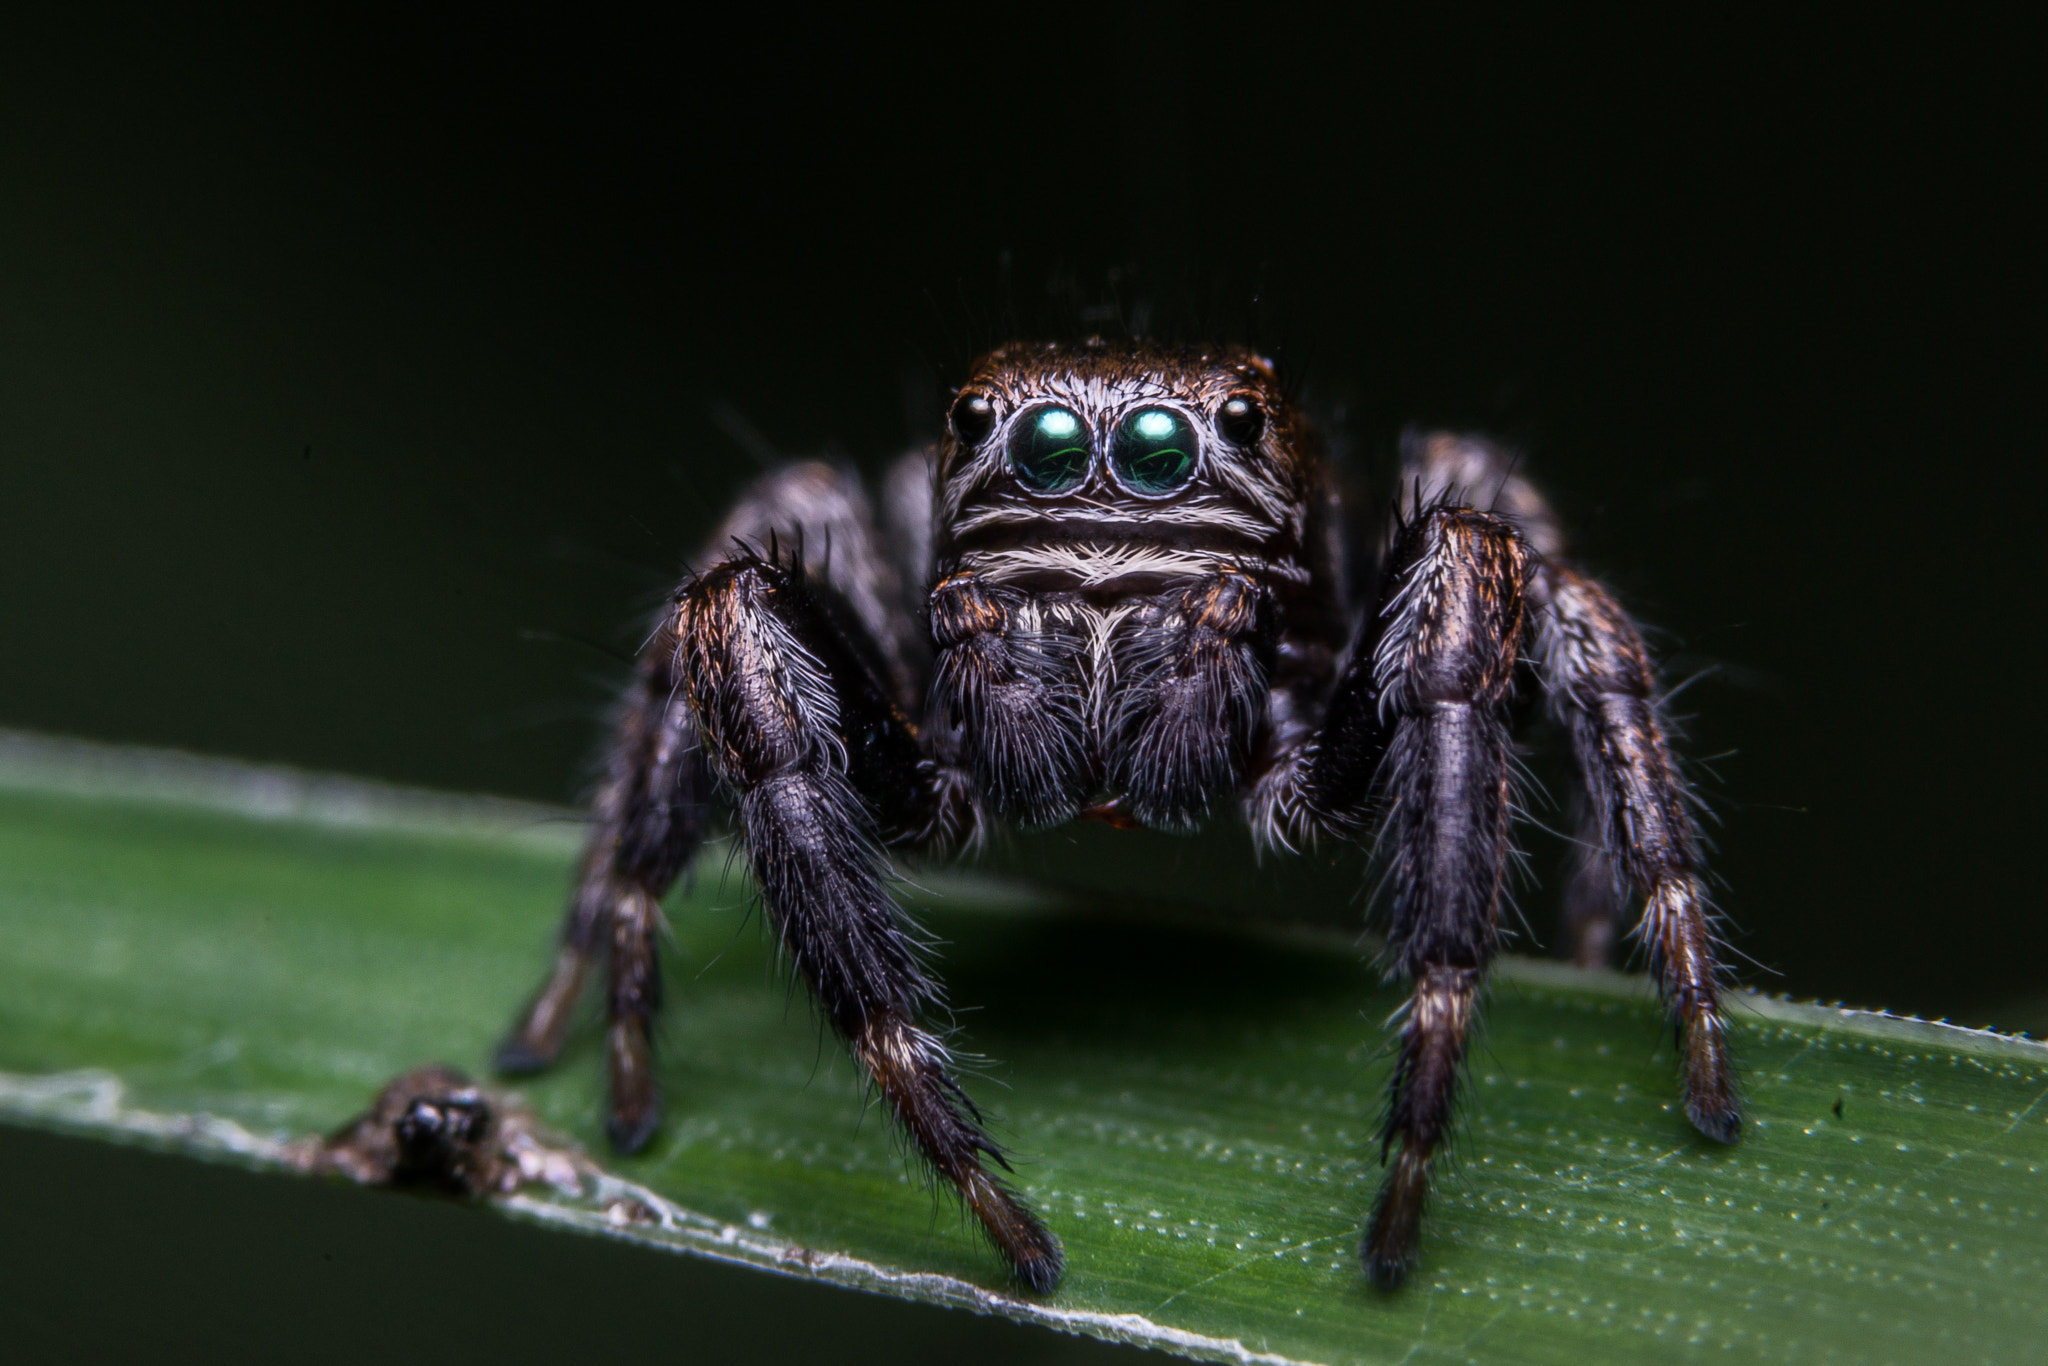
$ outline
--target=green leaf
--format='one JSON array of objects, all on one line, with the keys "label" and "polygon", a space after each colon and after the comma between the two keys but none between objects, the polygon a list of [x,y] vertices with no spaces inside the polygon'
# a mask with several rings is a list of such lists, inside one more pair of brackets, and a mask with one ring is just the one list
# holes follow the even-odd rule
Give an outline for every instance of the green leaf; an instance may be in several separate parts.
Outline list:
[{"label": "green leaf", "polygon": [[[1365,1286],[1353,1250],[1378,1174],[1375,1120],[1387,1066],[1380,1021],[1397,1003],[1347,937],[1319,931],[1172,923],[954,875],[920,874],[919,916],[939,940],[965,1047],[991,1060],[971,1085],[1070,1256],[1067,1284],[1045,1303],[1009,1296],[992,1253],[908,1165],[857,1078],[788,987],[722,848],[668,909],[675,929],[661,1057],[669,1118],[646,1155],[615,1161],[601,1146],[601,1063],[587,1027],[559,1069],[520,1088],[543,1122],[580,1141],[617,1178],[579,1196],[530,1191],[501,1203],[511,1215],[1224,1360],[1571,1362],[1643,1359],[2006,1361],[2029,1358],[2048,1335],[2048,1048],[2021,1039],[1747,996],[1731,1008],[1753,1126],[1732,1150],[1693,1137],[1675,1108],[1668,1030],[1639,980],[1513,959],[1502,965],[1473,1062],[1458,1161],[1440,1185],[1412,1287],[1386,1296]],[[0,1116],[274,1165],[286,1140],[338,1126],[395,1073],[432,1059],[481,1071],[496,1036],[544,966],[578,833],[558,812],[158,755],[0,735]]]}]

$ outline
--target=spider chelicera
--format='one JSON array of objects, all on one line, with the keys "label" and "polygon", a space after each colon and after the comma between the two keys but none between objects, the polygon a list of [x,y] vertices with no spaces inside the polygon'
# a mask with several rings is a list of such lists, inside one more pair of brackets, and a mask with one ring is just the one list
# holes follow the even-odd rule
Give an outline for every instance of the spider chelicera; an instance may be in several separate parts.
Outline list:
[{"label": "spider chelicera", "polygon": [[872,504],[856,475],[815,462],[790,464],[752,486],[661,615],[622,709],[556,964],[496,1058],[505,1072],[536,1070],[556,1058],[592,964],[608,961],[609,1136],[625,1152],[646,1144],[659,1119],[649,1031],[658,1003],[658,901],[697,851],[714,797],[730,802],[761,900],[797,971],[923,1156],[966,1200],[1026,1290],[1049,1292],[1063,1272],[1060,1243],[991,1168],[1007,1166],[954,1075],[934,1023],[939,987],[888,888],[888,851],[968,846],[995,818],[1039,828],[1090,815],[1167,830],[1192,830],[1217,802],[1238,802],[1260,846],[1290,852],[1318,839],[1371,841],[1386,869],[1389,969],[1411,982],[1383,1127],[1384,1178],[1361,1249],[1372,1282],[1396,1287],[1414,1265],[1433,1156],[1445,1146],[1477,993],[1492,955],[1512,834],[1510,700],[1525,659],[1572,747],[1587,800],[1568,918],[1580,961],[1604,961],[1618,911],[1640,906],[1640,935],[1679,1033],[1685,1114],[1703,1134],[1733,1142],[1741,1122],[1728,1059],[1699,831],[1661,719],[1656,675],[1639,633],[1608,591],[1570,566],[1553,514],[1506,454],[1482,439],[1441,434],[1404,437],[1399,477],[1373,505],[1342,500],[1313,428],[1254,353],[1095,343],[1003,346],[980,361],[954,401],[941,445],[897,463]]}]

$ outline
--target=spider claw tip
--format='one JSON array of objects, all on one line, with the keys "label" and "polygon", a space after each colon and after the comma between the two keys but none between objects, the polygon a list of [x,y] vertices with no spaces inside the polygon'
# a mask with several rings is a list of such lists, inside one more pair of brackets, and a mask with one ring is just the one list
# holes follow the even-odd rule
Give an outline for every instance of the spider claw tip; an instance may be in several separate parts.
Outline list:
[{"label": "spider claw tip", "polygon": [[1029,1293],[1042,1296],[1051,1294],[1060,1284],[1064,1271],[1064,1255],[1060,1244],[1048,1234],[1046,1246],[1028,1257],[1013,1263],[1013,1274],[1020,1287]]},{"label": "spider claw tip", "polygon": [[643,1149],[651,1139],[658,1126],[660,1117],[658,1107],[650,1107],[639,1114],[614,1114],[606,1122],[607,1135],[614,1150],[621,1155],[630,1155]]},{"label": "spider claw tip", "polygon": [[1416,1259],[1413,1253],[1391,1253],[1382,1249],[1374,1249],[1369,1243],[1362,1251],[1362,1263],[1369,1282],[1377,1291],[1390,1292],[1401,1289],[1415,1265]]},{"label": "spider claw tip", "polygon": [[1743,1125],[1741,1114],[1735,1107],[1722,1105],[1691,1104],[1687,1106],[1687,1116],[1694,1128],[1704,1135],[1722,1144],[1733,1144],[1739,1141]]}]

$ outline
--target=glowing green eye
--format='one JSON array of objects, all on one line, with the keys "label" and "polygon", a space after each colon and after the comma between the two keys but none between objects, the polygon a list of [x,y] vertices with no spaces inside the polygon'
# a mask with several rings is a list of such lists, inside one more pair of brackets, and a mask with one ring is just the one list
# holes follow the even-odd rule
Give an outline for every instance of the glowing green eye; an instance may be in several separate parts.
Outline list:
[{"label": "glowing green eye", "polygon": [[1047,407],[1025,415],[1010,441],[1010,465],[1018,480],[1027,488],[1037,492],[1054,493],[1071,489],[1084,478],[1092,455],[1086,426],[1076,414],[1064,408]]},{"label": "glowing green eye", "polygon": [[1194,429],[1181,415],[1167,408],[1142,409],[1128,417],[1117,431],[1111,459],[1120,478],[1133,490],[1143,493],[1163,493],[1187,484],[1194,474],[1198,449]]}]

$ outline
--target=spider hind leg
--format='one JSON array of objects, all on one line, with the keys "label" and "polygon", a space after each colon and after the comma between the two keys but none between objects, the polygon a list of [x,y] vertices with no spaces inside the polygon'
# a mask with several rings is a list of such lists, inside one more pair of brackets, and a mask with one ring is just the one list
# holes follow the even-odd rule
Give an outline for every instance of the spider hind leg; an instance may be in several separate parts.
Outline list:
[{"label": "spider hind leg", "polygon": [[[659,903],[702,844],[713,782],[695,722],[681,697],[680,608],[692,589],[688,584],[663,612],[641,652],[633,683],[622,700],[576,883],[549,974],[496,1052],[494,1063],[500,1073],[523,1074],[542,1070],[560,1056],[579,1000],[601,965],[605,970],[611,1103],[607,1126],[615,1148],[630,1153],[646,1143],[659,1121],[659,1094],[653,1068],[652,1023],[660,1004],[658,941],[662,923]],[[866,669],[900,696],[910,690],[917,631],[900,604],[902,568],[882,552],[858,478],[820,461],[787,464],[754,482],[711,539],[704,561],[724,560],[737,542],[796,545],[799,568],[814,568],[826,603],[841,623],[835,638],[858,641]],[[905,794],[915,786],[894,773],[878,790]]]},{"label": "spider hind leg", "polygon": [[672,620],[665,621],[642,655],[633,684],[624,701],[605,779],[597,794],[593,821],[552,970],[495,1053],[495,1069],[505,1074],[538,1072],[559,1057],[588,978],[601,958],[607,966],[607,1052],[610,1077],[609,1137],[619,1151],[634,1152],[650,1138],[659,1120],[659,1098],[652,1067],[652,1021],[660,1000],[658,945],[661,899],[701,844],[710,779],[687,710],[673,705],[675,653]]},{"label": "spider hind leg", "polygon": [[1686,1116],[1698,1131],[1725,1144],[1740,1137],[1741,1113],[1720,1010],[1720,983],[1711,906],[1706,892],[1700,835],[1689,791],[1669,748],[1648,650],[1626,613],[1602,585],[1561,565],[1546,565],[1536,587],[1540,602],[1537,650],[1551,711],[1567,731],[1589,799],[1585,835],[1590,864],[1582,876],[1613,905],[1627,892],[1643,899],[1639,932],[1677,1034],[1682,1060],[1682,1084]]}]

